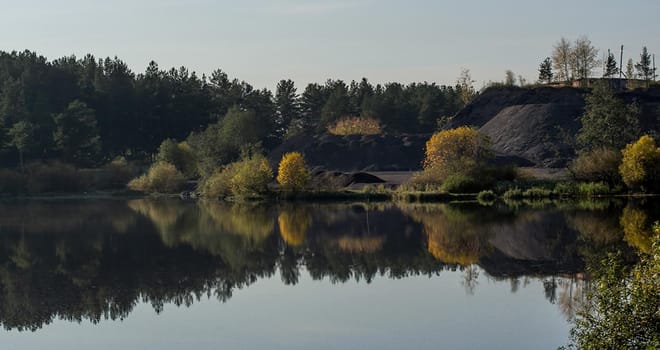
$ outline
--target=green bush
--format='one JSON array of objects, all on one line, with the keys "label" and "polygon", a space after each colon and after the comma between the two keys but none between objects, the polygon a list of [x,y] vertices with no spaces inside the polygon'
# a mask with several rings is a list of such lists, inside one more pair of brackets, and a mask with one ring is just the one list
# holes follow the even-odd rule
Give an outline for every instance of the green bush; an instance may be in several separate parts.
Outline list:
[{"label": "green bush", "polygon": [[128,183],[128,187],[133,190],[143,192],[147,192],[172,193],[182,189],[185,183],[185,179],[182,173],[176,169],[174,165],[164,162],[157,162],[151,166],[147,173],[139,177],[132,180]]},{"label": "green bush", "polygon": [[202,197],[218,199],[233,196],[239,198],[259,197],[268,191],[268,185],[272,180],[273,176],[272,171],[265,157],[259,155],[247,156],[247,157],[240,161],[229,164],[217,170],[210,176],[201,181],[198,190]]},{"label": "green bush", "polygon": [[235,163],[231,163],[218,169],[209,176],[201,180],[197,189],[201,197],[207,198],[211,198],[215,199],[227,197],[231,195],[231,181],[237,170]]},{"label": "green bush", "polygon": [[268,184],[273,180],[273,174],[269,164],[265,157],[261,156],[252,156],[237,163],[234,176],[230,180],[230,186],[231,192],[235,197],[244,198],[257,197],[265,194],[268,190]]},{"label": "green bush", "polygon": [[578,193],[581,195],[591,197],[599,195],[605,195],[610,193],[610,188],[608,184],[604,182],[591,182],[587,183],[582,183],[578,184]]},{"label": "green bush", "polygon": [[454,174],[447,177],[441,186],[441,190],[446,192],[453,193],[473,193],[478,192],[483,189],[487,186],[470,176],[461,174]]},{"label": "green bush", "polygon": [[577,194],[578,194],[578,186],[576,183],[572,182],[558,182],[555,186],[553,192],[555,195],[560,196],[573,196]]},{"label": "green bush", "polygon": [[191,178],[197,176],[198,174],[196,158],[192,149],[187,142],[176,143],[173,139],[166,139],[161,144],[158,152],[156,156],[156,162],[164,162],[172,164],[187,178]]}]

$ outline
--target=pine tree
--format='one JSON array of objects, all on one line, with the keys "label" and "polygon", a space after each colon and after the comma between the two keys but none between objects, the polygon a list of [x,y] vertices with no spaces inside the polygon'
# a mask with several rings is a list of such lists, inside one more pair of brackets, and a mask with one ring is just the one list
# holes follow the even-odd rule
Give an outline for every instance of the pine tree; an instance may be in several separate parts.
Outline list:
[{"label": "pine tree", "polygon": [[640,56],[640,61],[634,65],[641,79],[645,80],[646,84],[646,87],[648,87],[651,79],[655,78],[655,69],[651,65],[651,55],[649,54],[646,46],[644,46],[642,52]]},{"label": "pine tree", "polygon": [[538,78],[540,82],[551,83],[553,78],[552,65],[552,61],[550,57],[546,57],[539,67],[539,78]]},{"label": "pine tree", "polygon": [[618,74],[617,62],[614,56],[611,52],[608,51],[608,55],[606,60],[604,73],[603,76],[605,78],[611,78]]}]

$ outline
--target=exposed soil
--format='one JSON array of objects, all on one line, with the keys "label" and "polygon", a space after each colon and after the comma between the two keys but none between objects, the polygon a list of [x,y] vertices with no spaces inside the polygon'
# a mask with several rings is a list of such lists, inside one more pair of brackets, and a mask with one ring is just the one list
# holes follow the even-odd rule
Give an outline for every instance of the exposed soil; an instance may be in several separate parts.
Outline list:
[{"label": "exposed soil", "polygon": [[[580,128],[579,118],[584,110],[584,97],[588,93],[587,89],[544,87],[535,88],[500,87],[488,89],[475,98],[472,102],[451,119],[446,128],[451,128],[465,125],[477,127],[491,139],[497,163],[513,163],[522,167],[549,168],[563,168],[575,155],[572,140]],[[284,153],[294,151],[302,152],[310,166],[322,169],[347,172],[364,171],[374,172],[403,171],[415,171],[420,169],[426,143],[433,130],[426,134],[404,135],[363,135],[340,136],[327,134],[316,136],[303,135],[292,138],[269,154],[271,164],[277,165]],[[641,112],[641,127],[644,132],[655,132],[659,131],[660,99],[660,86],[645,90],[638,90],[618,94],[627,103],[637,103]]]}]

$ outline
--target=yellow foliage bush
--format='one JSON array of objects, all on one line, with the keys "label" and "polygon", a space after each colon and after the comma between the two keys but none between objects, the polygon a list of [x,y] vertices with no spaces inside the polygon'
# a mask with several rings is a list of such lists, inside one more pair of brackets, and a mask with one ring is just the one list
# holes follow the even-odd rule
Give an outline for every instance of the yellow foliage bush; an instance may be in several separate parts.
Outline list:
[{"label": "yellow foliage bush", "polygon": [[291,152],[285,154],[279,164],[278,170],[277,181],[283,189],[291,191],[298,191],[303,189],[309,181],[311,177],[310,173],[303,157],[299,152]]},{"label": "yellow foliage bush", "polygon": [[466,161],[470,163],[475,163],[484,159],[489,155],[488,148],[489,143],[486,137],[480,133],[477,129],[465,126],[453,129],[436,132],[426,144],[426,155],[423,166],[427,169],[435,167],[450,168],[457,168],[454,170],[460,170],[460,168]]},{"label": "yellow foliage bush", "polygon": [[649,135],[644,135],[635,142],[627,145],[622,152],[622,161],[619,170],[623,180],[630,189],[640,189],[644,191],[660,189],[660,147],[657,147],[655,141]]},{"label": "yellow foliage bush", "polygon": [[181,189],[185,182],[184,174],[177,170],[175,166],[166,162],[157,162],[151,166],[147,173],[139,177],[132,180],[128,183],[128,188],[136,191],[147,192],[153,192],[170,193],[175,192]]},{"label": "yellow foliage bush", "polygon": [[357,117],[346,117],[342,118],[332,125],[328,126],[328,132],[337,135],[367,135],[382,134],[382,129],[379,120],[371,117]]}]

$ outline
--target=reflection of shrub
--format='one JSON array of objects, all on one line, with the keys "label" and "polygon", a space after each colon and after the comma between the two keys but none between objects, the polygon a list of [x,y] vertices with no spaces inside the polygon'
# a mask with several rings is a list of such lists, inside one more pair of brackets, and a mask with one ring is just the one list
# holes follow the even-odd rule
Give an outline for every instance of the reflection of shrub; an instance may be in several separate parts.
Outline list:
[{"label": "reflection of shrub", "polygon": [[520,199],[523,198],[523,192],[521,189],[517,188],[513,188],[508,190],[503,194],[503,198],[506,200],[516,199]]},{"label": "reflection of shrub", "polygon": [[278,217],[278,224],[281,236],[286,243],[291,246],[300,246],[304,241],[307,232],[312,222],[311,216],[302,208],[296,207],[289,208],[280,210]]},{"label": "reflection of shrub", "polygon": [[0,194],[15,194],[19,193],[23,190],[24,184],[23,176],[18,172],[14,170],[6,169],[0,169]]},{"label": "reflection of shrub", "polygon": [[356,254],[365,254],[363,253],[371,254],[377,252],[382,249],[385,242],[385,237],[381,236],[369,237],[359,237],[343,236],[337,240],[337,245],[339,249],[345,252]]},{"label": "reflection of shrub", "polygon": [[584,181],[597,182],[604,181],[611,185],[620,184],[621,178],[618,171],[621,160],[621,153],[617,150],[605,148],[599,148],[580,154],[571,164],[569,168],[574,179],[580,181]]},{"label": "reflection of shrub", "polygon": [[648,216],[644,211],[629,206],[624,209],[620,219],[620,223],[624,231],[624,238],[628,244],[637,248],[644,253],[649,253],[651,249],[651,238],[653,234],[652,231]]},{"label": "reflection of shrub", "polygon": [[651,137],[644,135],[636,142],[627,145],[622,152],[623,156],[620,168],[619,169],[623,180],[629,188],[636,190],[639,189],[643,191],[656,190],[660,189],[660,147],[656,146],[655,142]]},{"label": "reflection of shrub", "polygon": [[283,189],[293,191],[298,191],[303,189],[310,180],[310,173],[303,157],[300,153],[297,152],[285,153],[279,164],[278,170],[277,181]]},{"label": "reflection of shrub", "polygon": [[130,181],[128,185],[129,188],[136,191],[147,192],[153,192],[170,193],[175,192],[183,187],[185,180],[183,174],[177,170],[175,166],[169,163],[163,162],[158,162],[151,166],[147,173]]},{"label": "reflection of shrub", "polygon": [[328,132],[337,135],[367,135],[380,134],[382,133],[382,129],[378,120],[370,117],[344,117],[336,122],[336,123],[328,127]]},{"label": "reflection of shrub", "polygon": [[494,201],[496,198],[496,194],[491,190],[486,190],[478,193],[477,199],[480,201],[487,202]]}]

